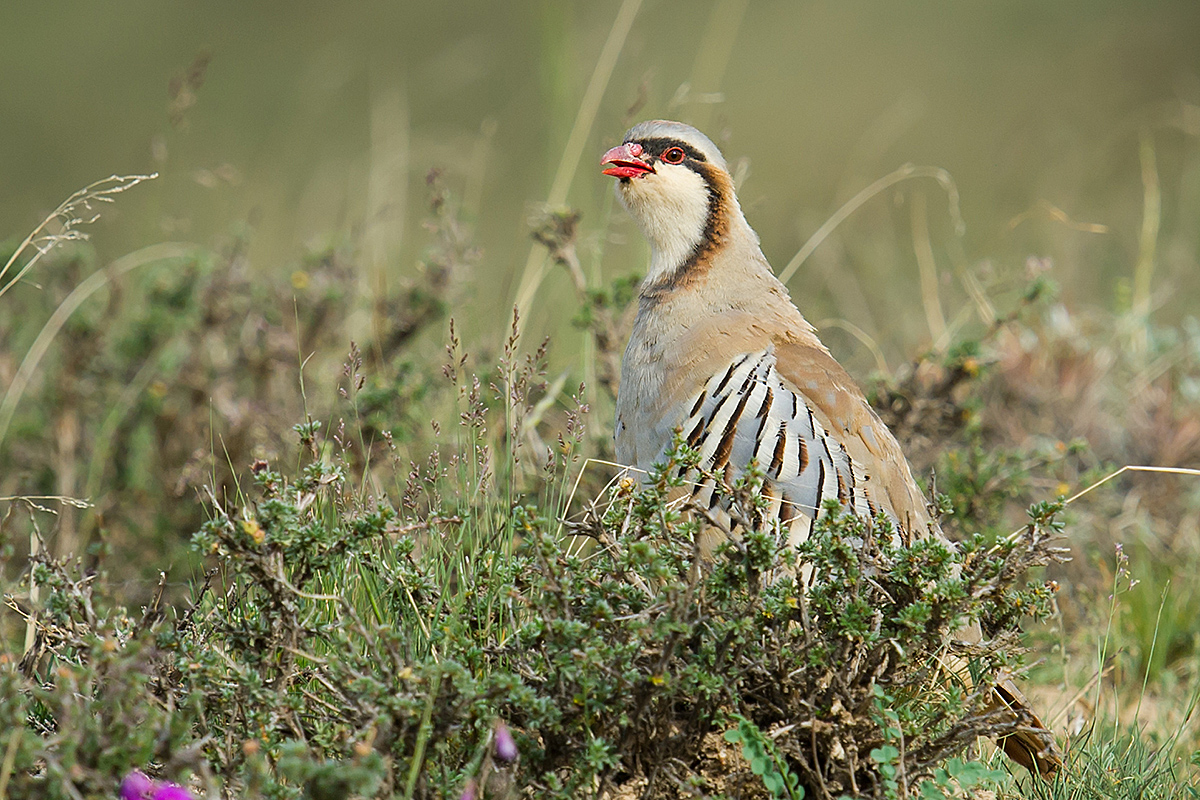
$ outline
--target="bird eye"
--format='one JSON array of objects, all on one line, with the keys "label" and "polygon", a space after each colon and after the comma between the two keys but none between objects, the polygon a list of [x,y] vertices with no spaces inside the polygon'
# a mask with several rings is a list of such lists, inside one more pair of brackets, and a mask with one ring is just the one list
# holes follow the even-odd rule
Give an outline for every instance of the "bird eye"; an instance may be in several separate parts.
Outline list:
[{"label": "bird eye", "polygon": [[683,149],[678,147],[671,147],[664,152],[661,157],[662,161],[668,164],[678,164],[682,163],[686,155]]}]

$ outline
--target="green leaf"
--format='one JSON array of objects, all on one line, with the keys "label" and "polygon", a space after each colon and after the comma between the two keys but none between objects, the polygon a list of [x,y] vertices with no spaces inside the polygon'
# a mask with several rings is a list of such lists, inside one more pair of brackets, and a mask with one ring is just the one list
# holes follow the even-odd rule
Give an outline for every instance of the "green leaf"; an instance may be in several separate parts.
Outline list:
[{"label": "green leaf", "polygon": [[872,760],[881,765],[895,762],[899,757],[900,753],[898,749],[890,745],[884,745],[872,750],[869,755]]},{"label": "green leaf", "polygon": [[964,788],[969,788],[985,782],[996,782],[1002,780],[1005,774],[1001,771],[991,769],[981,762],[977,761],[964,761],[960,759],[952,759],[946,763],[947,772]]},{"label": "green leaf", "polygon": [[931,781],[926,780],[921,783],[919,788],[921,800],[945,800],[946,795]]}]

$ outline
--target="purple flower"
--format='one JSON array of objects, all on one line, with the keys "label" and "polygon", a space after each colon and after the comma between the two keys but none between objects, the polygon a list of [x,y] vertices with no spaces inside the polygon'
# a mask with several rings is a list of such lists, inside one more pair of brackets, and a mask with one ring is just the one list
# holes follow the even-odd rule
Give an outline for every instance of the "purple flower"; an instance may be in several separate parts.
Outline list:
[{"label": "purple flower", "polygon": [[153,781],[139,770],[133,770],[123,780],[120,790],[120,800],[196,800],[187,789],[174,783]]},{"label": "purple flower", "polygon": [[145,773],[135,769],[125,776],[125,780],[121,781],[121,800],[146,800],[154,790],[154,782],[146,777]]},{"label": "purple flower", "polygon": [[517,746],[510,732],[505,724],[501,721],[497,721],[494,732],[495,752],[498,759],[509,763],[518,757],[519,753]]},{"label": "purple flower", "polygon": [[477,785],[474,779],[469,779],[459,799],[460,800],[476,800],[477,794]]},{"label": "purple flower", "polygon": [[179,785],[170,783],[165,783],[158,785],[151,800],[195,800],[191,792]]}]

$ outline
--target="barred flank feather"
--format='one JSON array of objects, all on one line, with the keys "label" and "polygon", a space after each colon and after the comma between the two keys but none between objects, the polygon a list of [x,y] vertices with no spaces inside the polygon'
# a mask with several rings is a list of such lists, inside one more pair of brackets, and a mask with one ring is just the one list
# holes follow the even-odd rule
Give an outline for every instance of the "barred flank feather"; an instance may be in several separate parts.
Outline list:
[{"label": "barred flank feather", "polygon": [[[826,500],[835,499],[853,513],[871,520],[880,509],[871,497],[869,477],[861,465],[852,460],[843,444],[833,439],[812,413],[808,402],[778,374],[773,346],[757,352],[739,355],[723,370],[714,375],[697,394],[687,419],[680,422],[682,430],[689,431],[688,444],[700,452],[700,471],[719,475],[730,464],[737,475],[753,461],[765,468],[767,485],[778,506],[770,512],[791,525],[789,540],[793,545],[806,540]],[[702,494],[711,506],[714,492],[711,484],[696,485],[693,497],[698,502]],[[901,521],[890,508],[882,508],[897,528]]]}]

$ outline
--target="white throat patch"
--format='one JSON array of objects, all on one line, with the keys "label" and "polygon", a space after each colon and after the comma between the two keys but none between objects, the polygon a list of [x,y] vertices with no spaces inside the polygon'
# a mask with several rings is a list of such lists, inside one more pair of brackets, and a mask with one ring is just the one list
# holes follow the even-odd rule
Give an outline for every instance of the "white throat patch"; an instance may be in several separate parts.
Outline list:
[{"label": "white throat patch", "polygon": [[655,173],[617,183],[617,194],[623,205],[642,230],[651,246],[652,254],[646,282],[653,282],[673,272],[683,264],[702,239],[709,212],[709,190],[705,181],[699,174],[684,166],[667,165],[659,163]]}]

